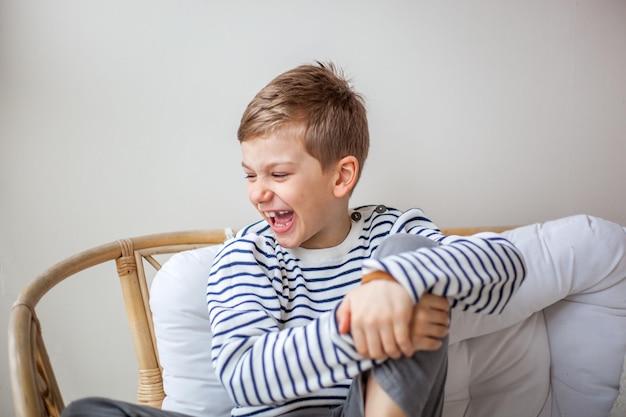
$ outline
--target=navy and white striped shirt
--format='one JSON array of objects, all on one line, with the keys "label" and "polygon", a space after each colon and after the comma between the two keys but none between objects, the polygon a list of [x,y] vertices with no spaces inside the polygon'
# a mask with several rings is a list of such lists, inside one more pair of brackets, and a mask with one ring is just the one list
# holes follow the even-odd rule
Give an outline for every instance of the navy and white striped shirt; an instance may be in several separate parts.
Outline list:
[{"label": "navy and white striped shirt", "polygon": [[[395,209],[377,210],[374,205],[355,209],[362,216],[354,222],[346,239],[336,247],[321,249],[281,248],[265,222],[259,222],[239,232],[236,238],[227,242],[214,260],[208,284],[207,297],[213,337],[212,356],[217,375],[237,405],[233,412],[235,416],[275,416],[299,408],[343,404],[352,377],[373,366],[375,362],[358,354],[350,336],[338,333],[335,311],[344,295],[359,284],[363,274],[376,270],[388,271],[404,287],[416,302],[425,291],[448,297],[453,307],[484,313],[499,313],[522,282],[526,272],[522,256],[510,242],[496,234],[465,237],[443,235],[421,210],[413,209],[403,212]],[[375,260],[372,256],[384,238],[395,233],[419,234],[439,242],[439,246]]]}]

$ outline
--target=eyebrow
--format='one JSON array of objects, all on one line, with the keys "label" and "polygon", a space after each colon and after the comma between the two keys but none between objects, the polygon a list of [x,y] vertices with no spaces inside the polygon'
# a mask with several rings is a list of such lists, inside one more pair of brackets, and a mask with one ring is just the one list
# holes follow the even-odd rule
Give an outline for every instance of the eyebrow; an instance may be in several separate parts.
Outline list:
[{"label": "eyebrow", "polygon": [[[289,161],[278,161],[276,162],[272,162],[262,167],[265,169],[271,169],[279,165],[297,165],[296,163]],[[247,165],[243,160],[240,165],[245,169],[253,170],[252,169],[252,168]]]}]

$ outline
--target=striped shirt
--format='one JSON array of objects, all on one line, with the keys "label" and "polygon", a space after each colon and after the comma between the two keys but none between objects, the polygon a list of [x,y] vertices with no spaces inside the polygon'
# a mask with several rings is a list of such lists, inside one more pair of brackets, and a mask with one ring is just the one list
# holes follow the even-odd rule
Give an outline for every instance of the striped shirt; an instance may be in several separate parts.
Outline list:
[{"label": "striped shirt", "polygon": [[[265,222],[260,222],[240,231],[235,238],[227,242],[214,260],[207,289],[207,298],[213,336],[212,357],[217,375],[237,406],[233,411],[233,416],[276,416],[295,409],[343,404],[352,378],[376,363],[357,352],[351,336],[338,333],[335,311],[344,295],[359,285],[362,274],[376,270],[388,271],[417,302],[424,291],[448,297],[453,307],[480,313],[500,313],[525,276],[525,267],[521,254],[510,242],[495,233],[468,237],[444,236],[419,208],[401,211],[380,206],[366,206],[354,209],[351,232],[339,246],[323,249],[281,248]],[[397,233],[420,234],[441,243],[437,246],[379,259],[371,258],[384,237]]]}]

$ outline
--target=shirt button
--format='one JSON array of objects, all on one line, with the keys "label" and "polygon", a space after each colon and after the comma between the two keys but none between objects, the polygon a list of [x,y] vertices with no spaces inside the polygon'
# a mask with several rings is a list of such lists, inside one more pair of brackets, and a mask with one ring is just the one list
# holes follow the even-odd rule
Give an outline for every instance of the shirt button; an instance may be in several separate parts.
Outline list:
[{"label": "shirt button", "polygon": [[387,211],[387,209],[385,205],[378,205],[377,207],[376,205],[375,211],[378,213],[383,213]]},{"label": "shirt button", "polygon": [[354,221],[359,221],[361,219],[361,215],[360,213],[355,211],[351,215],[351,219]]}]

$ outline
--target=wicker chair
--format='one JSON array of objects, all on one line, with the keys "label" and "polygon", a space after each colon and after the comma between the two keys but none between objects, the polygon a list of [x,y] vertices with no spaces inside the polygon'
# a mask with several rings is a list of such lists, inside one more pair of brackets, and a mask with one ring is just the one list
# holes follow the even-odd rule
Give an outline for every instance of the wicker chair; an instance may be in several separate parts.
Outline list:
[{"label": "wicker chair", "polygon": [[[9,366],[15,412],[18,417],[50,416],[57,417],[65,407],[61,391],[56,380],[53,368],[47,353],[40,324],[36,312],[36,306],[44,295],[63,280],[79,272],[100,264],[115,260],[125,302],[129,324],[136,353],[139,371],[137,403],[160,407],[164,397],[163,384],[149,302],[149,293],[145,267],[150,266],[158,270],[161,266],[153,255],[174,253],[223,242],[230,231],[226,229],[164,233],[120,240],[90,249],[63,260],[42,273],[24,289],[12,307],[9,325]],[[488,230],[498,232],[508,229],[507,227],[494,228],[464,228],[443,230],[448,234],[466,235]]]},{"label": "wicker chair", "polygon": [[59,416],[64,407],[64,402],[45,346],[41,328],[35,309],[40,299],[51,289],[65,279],[81,271],[112,260],[116,262],[139,368],[138,403],[159,407],[164,397],[160,368],[150,309],[145,267],[151,266],[158,270],[160,265],[153,255],[173,253],[224,242],[227,231],[223,230],[166,233],[120,240],[85,251],[63,260],[44,272],[25,288],[12,307],[9,325],[9,365],[15,411],[17,416]]}]

